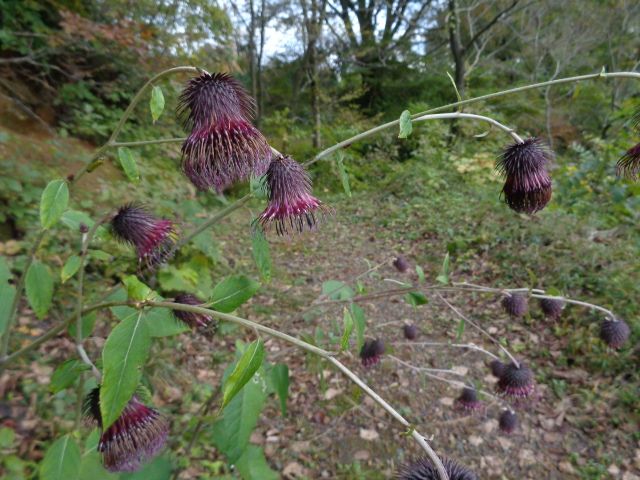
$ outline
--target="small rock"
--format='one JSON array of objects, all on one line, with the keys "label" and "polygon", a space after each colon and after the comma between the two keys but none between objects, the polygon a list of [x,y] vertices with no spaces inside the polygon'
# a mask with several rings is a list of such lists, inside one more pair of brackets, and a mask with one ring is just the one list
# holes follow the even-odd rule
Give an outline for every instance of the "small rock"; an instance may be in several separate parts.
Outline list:
[{"label": "small rock", "polygon": [[376,440],[379,438],[379,434],[376,430],[368,429],[362,429],[361,427],[359,434],[360,437],[365,440],[372,441]]},{"label": "small rock", "polygon": [[608,473],[615,477],[617,477],[621,472],[618,466],[614,464],[612,464],[607,468]]},{"label": "small rock", "polygon": [[531,465],[536,463],[535,455],[534,455],[533,451],[526,449],[524,449],[519,452],[518,457],[520,461],[520,465],[523,466]]},{"label": "small rock", "polygon": [[498,420],[494,419],[487,420],[489,421],[483,423],[482,428],[485,433],[489,433],[493,432],[497,429],[499,424]]},{"label": "small rock", "polygon": [[287,464],[282,472],[285,478],[289,479],[293,479],[302,478],[308,476],[306,469],[300,464],[296,462],[292,462]]},{"label": "small rock", "polygon": [[474,446],[476,446],[476,447],[483,443],[483,439],[481,437],[474,435],[472,435],[468,437],[469,442]]},{"label": "small rock", "polygon": [[575,470],[571,463],[565,461],[559,463],[558,467],[561,472],[569,474],[575,474]]},{"label": "small rock", "polygon": [[324,395],[324,399],[327,400],[331,400],[342,393],[342,389],[338,389],[331,387],[329,388],[328,388]]}]

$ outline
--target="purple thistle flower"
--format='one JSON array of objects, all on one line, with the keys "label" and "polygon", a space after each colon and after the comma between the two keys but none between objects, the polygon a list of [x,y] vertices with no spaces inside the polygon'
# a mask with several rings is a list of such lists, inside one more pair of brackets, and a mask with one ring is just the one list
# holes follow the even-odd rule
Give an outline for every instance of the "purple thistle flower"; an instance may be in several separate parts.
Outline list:
[{"label": "purple thistle flower", "polygon": [[310,230],[315,228],[319,220],[328,210],[326,206],[311,194],[312,184],[308,173],[303,166],[288,156],[280,155],[271,161],[266,174],[266,185],[269,199],[267,207],[257,219],[265,230],[274,223],[278,235],[287,235],[292,231],[303,232],[306,227]]},{"label": "purple thistle flower", "polygon": [[496,168],[506,179],[502,192],[509,207],[518,212],[525,213],[534,213],[544,208],[551,198],[552,192],[552,186],[551,179],[547,171],[547,165],[553,157],[552,152],[537,138],[530,138],[521,143],[516,143],[506,148],[497,162]]},{"label": "purple thistle flower", "polygon": [[384,354],[385,348],[384,342],[378,339],[373,340],[366,340],[362,347],[360,352],[360,356],[362,364],[366,367],[370,367],[375,365],[379,362],[382,355]]},{"label": "purple thistle flower", "polygon": [[[198,330],[210,337],[214,335],[217,330],[218,324],[213,318],[212,316],[201,313],[190,312],[179,310],[173,310],[174,316],[179,320],[183,322],[195,330]],[[174,300],[177,303],[194,306],[199,306],[206,302],[204,302],[194,295],[187,293],[183,293],[176,296]]]},{"label": "purple thistle flower", "polygon": [[410,340],[414,340],[417,338],[418,334],[418,329],[415,325],[411,324],[405,324],[403,327],[403,332],[406,339]]},{"label": "purple thistle flower", "polygon": [[555,319],[559,318],[565,306],[565,302],[558,299],[542,298],[539,303],[542,310],[546,317],[551,319]]},{"label": "purple thistle flower", "polygon": [[401,273],[404,273],[408,271],[410,267],[409,263],[405,257],[399,254],[393,262],[393,266]]},{"label": "purple thistle flower", "polygon": [[[412,462],[402,465],[396,474],[397,480],[439,480],[440,477],[436,468],[427,457],[422,457]],[[477,475],[469,469],[453,460],[445,459],[441,459],[446,472],[450,480],[478,480]]]},{"label": "purple thistle flower", "polygon": [[465,387],[462,392],[460,396],[456,400],[455,405],[458,410],[463,410],[469,412],[478,410],[482,408],[482,402],[478,398],[476,390],[472,388]]},{"label": "purple thistle flower", "polygon": [[[125,407],[119,418],[108,428],[102,432],[97,449],[102,455],[103,464],[108,471],[115,472],[130,472],[138,470],[145,463],[158,454],[165,446],[169,431],[169,425],[165,418],[156,410],[143,404],[134,396]],[[102,429],[102,420],[100,412],[99,395],[99,386],[90,392],[84,401],[85,415]]]},{"label": "purple thistle flower", "polygon": [[127,204],[119,209],[111,221],[112,231],[118,239],[135,247],[140,264],[144,264],[148,269],[153,269],[168,259],[173,252],[178,237],[172,221],[155,217],[141,205]]},{"label": "purple thistle flower", "polygon": [[503,308],[510,316],[515,318],[524,316],[528,311],[528,297],[525,295],[517,293],[511,293],[504,296],[501,303]]},{"label": "purple thistle flower", "polygon": [[500,378],[502,375],[505,369],[506,365],[499,360],[495,359],[490,364],[490,369],[492,373],[496,378]]},{"label": "purple thistle flower", "polygon": [[617,172],[619,176],[623,176],[636,181],[640,176],[640,142],[627,151],[617,162]]},{"label": "purple thistle flower", "polygon": [[630,335],[630,328],[627,323],[619,319],[605,319],[602,323],[600,329],[600,337],[610,348],[618,349],[622,347],[627,341]]},{"label": "purple thistle flower", "polygon": [[527,398],[532,394],[535,388],[533,373],[530,368],[520,362],[519,368],[514,362],[506,365],[502,373],[496,386],[496,390],[500,393],[507,396],[515,398]]},{"label": "purple thistle flower", "polygon": [[518,418],[515,412],[505,409],[502,413],[499,418],[499,429],[505,433],[510,434],[514,432],[518,425]]}]

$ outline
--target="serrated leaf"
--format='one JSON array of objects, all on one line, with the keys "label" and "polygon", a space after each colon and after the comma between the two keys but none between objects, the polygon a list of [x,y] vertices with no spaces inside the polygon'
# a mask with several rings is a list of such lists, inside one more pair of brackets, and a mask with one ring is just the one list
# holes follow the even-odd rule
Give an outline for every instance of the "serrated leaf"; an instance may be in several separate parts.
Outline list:
[{"label": "serrated leaf", "polygon": [[41,319],[45,317],[51,305],[52,301],[54,283],[49,268],[37,260],[32,263],[27,272],[25,285],[26,289],[27,298],[37,317]]},{"label": "serrated leaf", "polygon": [[40,205],[40,219],[42,228],[47,229],[51,227],[60,219],[67,208],[69,199],[69,191],[66,181],[62,180],[52,180],[45,188],[42,194]]},{"label": "serrated leaf", "polygon": [[436,277],[436,281],[443,284],[449,284],[450,262],[450,256],[448,252],[444,257],[441,273]]},{"label": "serrated leaf", "polygon": [[147,324],[143,316],[143,312],[137,312],[120,322],[112,331],[105,343],[102,354],[103,366],[103,377],[100,392],[100,406],[104,429],[108,428],[118,417],[135,392],[142,374],[141,370],[148,357],[151,342]]},{"label": "serrated leaf", "polygon": [[249,443],[250,436],[257,423],[261,411],[267,396],[267,387],[266,382],[260,369],[253,377],[222,411],[222,418],[213,425],[213,441],[217,448],[225,454],[229,463],[235,463],[241,456]]},{"label": "serrated leaf", "polygon": [[322,283],[322,294],[326,296],[332,300],[344,300],[355,297],[354,291],[347,285],[343,282],[335,280],[329,280]]},{"label": "serrated leaf", "polygon": [[61,276],[61,282],[64,283],[68,280],[74,276],[79,269],[81,264],[81,259],[78,255],[73,255],[68,258],[63,267],[61,271],[60,278]]},{"label": "serrated leaf", "polygon": [[357,339],[357,351],[360,351],[364,343],[364,335],[366,326],[366,322],[364,310],[358,305],[354,303],[350,305],[351,313],[353,318],[356,331]]},{"label": "serrated leaf", "polygon": [[354,327],[354,321],[350,311],[346,308],[344,308],[343,315],[343,332],[341,340],[341,351],[348,350],[350,337]]},{"label": "serrated leaf", "polygon": [[118,156],[119,162],[125,174],[130,181],[136,183],[140,180],[139,172],[136,161],[132,152],[129,148],[125,147],[118,147]]},{"label": "serrated leaf", "polygon": [[70,359],[58,366],[52,375],[49,387],[51,391],[55,394],[71,386],[79,377],[82,372],[87,371],[90,367],[78,359]]},{"label": "serrated leaf", "polygon": [[352,197],[350,186],[349,177],[344,164],[344,157],[342,153],[343,152],[339,152],[336,161],[337,166],[342,185],[344,190],[348,197]]},{"label": "serrated leaf", "polygon": [[259,271],[262,280],[267,283],[271,280],[272,265],[269,244],[261,228],[254,228],[252,234],[252,252],[254,260]]},{"label": "serrated leaf", "polygon": [[410,112],[408,110],[404,110],[401,114],[399,121],[399,133],[398,138],[402,139],[407,138],[412,132],[412,121]]},{"label": "serrated leaf", "polygon": [[287,411],[287,400],[289,392],[289,370],[287,364],[275,364],[271,370],[270,375],[275,390],[279,398],[280,402],[282,415],[286,417]]},{"label": "serrated leaf", "polygon": [[78,478],[79,473],[81,456],[80,449],[74,440],[70,435],[65,435],[53,443],[48,449],[40,466],[40,480],[74,480]]},{"label": "serrated leaf", "polygon": [[164,109],[165,101],[162,90],[159,86],[154,86],[151,92],[150,107],[153,123],[155,123],[161,115]]},{"label": "serrated leaf", "polygon": [[228,313],[233,311],[248,300],[257,292],[260,287],[259,283],[245,276],[239,275],[228,277],[224,279],[215,286],[212,293],[210,304],[211,308],[224,313]]},{"label": "serrated leaf", "polygon": [[278,480],[281,478],[279,474],[270,468],[266,460],[263,449],[261,447],[254,445],[248,445],[241,457],[234,463],[243,480]]},{"label": "serrated leaf", "polygon": [[417,307],[428,303],[427,297],[421,292],[413,291],[415,292],[410,292],[405,295],[405,299],[408,303],[414,307]]},{"label": "serrated leaf", "polygon": [[124,277],[122,281],[127,291],[128,298],[135,301],[142,301],[150,299],[155,298],[155,292],[142,282],[135,276],[131,275]]},{"label": "serrated leaf", "polygon": [[234,369],[225,382],[223,389],[223,400],[221,408],[222,410],[253,376],[262,364],[264,356],[264,348],[262,340],[256,340],[247,346],[239,361],[237,363]]}]

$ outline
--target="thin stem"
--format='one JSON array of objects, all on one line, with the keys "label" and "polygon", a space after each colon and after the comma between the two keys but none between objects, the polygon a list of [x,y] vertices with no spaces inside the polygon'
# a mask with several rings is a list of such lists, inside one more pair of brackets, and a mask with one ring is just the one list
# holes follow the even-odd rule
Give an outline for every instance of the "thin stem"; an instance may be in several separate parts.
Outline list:
[{"label": "thin stem", "polygon": [[187,137],[178,137],[174,138],[166,138],[160,139],[139,141],[121,142],[113,142],[109,144],[109,148],[126,147],[130,147],[152,145],[156,144],[175,143],[180,143],[185,141]]},{"label": "thin stem", "polygon": [[76,393],[77,397],[76,399],[75,420],[74,429],[77,430],[79,429],[81,420],[82,420],[83,404],[84,399],[83,397],[85,380],[84,376],[84,372],[81,372],[78,379],[78,384],[76,387]]},{"label": "thin stem", "polygon": [[530,295],[534,298],[545,299],[557,300],[572,304],[583,306],[591,309],[600,311],[604,313],[612,320],[616,321],[617,319],[613,312],[601,306],[586,302],[559,296],[555,296],[540,294],[534,294]]},{"label": "thin stem", "polygon": [[415,347],[420,346],[447,347],[468,349],[480,352],[496,360],[500,360],[498,356],[478,346],[473,343],[461,344],[454,344],[446,342],[396,342],[392,345],[407,346]]},{"label": "thin stem", "polygon": [[524,143],[523,139],[512,129],[506,126],[494,119],[489,117],[480,115],[455,112],[456,113],[433,114],[425,115],[418,117],[413,120],[414,122],[430,120],[445,119],[472,119],[486,122],[496,127],[512,136],[517,143]]},{"label": "thin stem", "polygon": [[410,423],[399,413],[359,378],[356,374],[335,358],[333,353],[320,348],[286,334],[262,325],[258,323],[229,314],[219,312],[201,307],[169,302],[162,302],[148,301],[143,304],[154,307],[161,307],[209,315],[219,319],[247,327],[293,344],[305,350],[315,354],[327,360],[343,373],[377,403],[381,406],[394,418],[404,426],[411,429],[411,435],[420,444],[436,467],[442,480],[449,480],[440,459],[426,441],[424,437],[416,431]]},{"label": "thin stem", "polygon": [[82,361],[91,368],[92,372],[98,381],[100,381],[102,376],[100,372],[95,365],[88,356],[82,344],[76,345],[76,349]]},{"label": "thin stem", "polygon": [[471,325],[488,338],[500,348],[511,360],[515,364],[518,369],[519,367],[519,363],[511,353],[495,338],[485,330],[467,317],[454,306],[445,299],[441,294],[437,293],[438,298],[443,302],[457,315],[466,322]]}]

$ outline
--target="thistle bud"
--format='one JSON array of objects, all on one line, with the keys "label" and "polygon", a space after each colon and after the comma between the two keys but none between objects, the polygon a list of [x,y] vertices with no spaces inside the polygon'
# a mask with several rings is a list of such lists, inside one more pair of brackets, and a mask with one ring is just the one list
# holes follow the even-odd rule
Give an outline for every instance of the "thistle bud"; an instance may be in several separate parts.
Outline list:
[{"label": "thistle bud", "polygon": [[518,425],[518,418],[516,414],[512,410],[505,409],[501,414],[499,418],[499,426],[500,430],[507,434],[510,434],[514,432]]},{"label": "thistle bud", "polygon": [[489,365],[492,373],[496,378],[500,378],[502,375],[505,369],[506,365],[499,360],[495,359]]},{"label": "thistle bud", "polygon": [[500,393],[506,396],[516,398],[527,398],[532,394],[535,388],[533,373],[527,366],[522,363],[518,366],[513,362],[505,366],[496,386],[496,390]]},{"label": "thistle bud", "polygon": [[565,306],[565,302],[558,299],[542,298],[539,303],[542,310],[546,317],[551,319],[555,319],[559,318]]},{"label": "thistle bud", "polygon": [[600,329],[600,338],[610,347],[616,349],[620,349],[627,341],[630,335],[630,329],[627,323],[622,320],[616,319],[605,319],[602,323]]},{"label": "thistle bud", "polygon": [[409,263],[405,257],[399,254],[393,262],[393,266],[401,273],[404,273],[408,271],[410,267]]},{"label": "thistle bud", "polygon": [[406,339],[410,340],[414,340],[417,338],[418,334],[418,329],[415,325],[411,324],[405,324],[403,327],[403,332]]},{"label": "thistle bud", "polygon": [[362,364],[366,367],[370,367],[375,365],[379,362],[382,355],[384,354],[385,348],[383,341],[376,339],[374,340],[366,340],[360,351],[360,356]]},{"label": "thistle bud", "polygon": [[[210,337],[214,335],[217,330],[218,322],[211,316],[203,313],[189,312],[175,309],[173,312],[175,317],[195,330],[197,330]],[[199,306],[205,303],[193,294],[183,293],[176,296],[174,300],[177,303],[194,306]]]},{"label": "thistle bud", "polygon": [[640,175],[640,142],[627,151],[617,162],[617,172],[619,176],[623,176],[636,181]]},{"label": "thistle bud", "polygon": [[478,398],[476,390],[472,388],[465,387],[460,395],[456,400],[455,404],[457,409],[462,410],[469,412],[478,410],[482,408],[482,402]]},{"label": "thistle bud", "polygon": [[515,318],[521,317],[527,314],[528,310],[528,296],[518,293],[511,293],[504,296],[502,300],[502,305],[506,313]]},{"label": "thistle bud", "polygon": [[[436,468],[428,457],[421,457],[415,461],[402,465],[396,474],[397,480],[440,480],[440,476]],[[450,459],[441,459],[446,472],[450,480],[478,480],[477,475],[469,469],[461,464]]]}]

